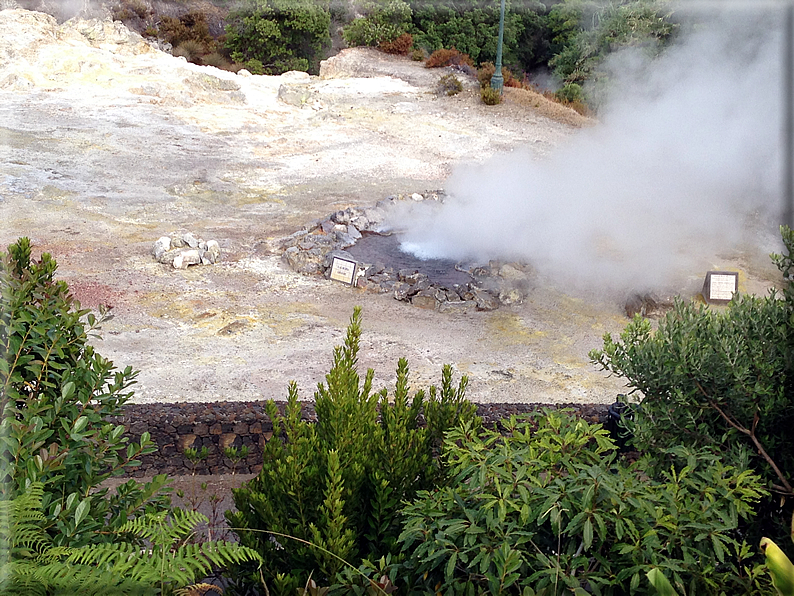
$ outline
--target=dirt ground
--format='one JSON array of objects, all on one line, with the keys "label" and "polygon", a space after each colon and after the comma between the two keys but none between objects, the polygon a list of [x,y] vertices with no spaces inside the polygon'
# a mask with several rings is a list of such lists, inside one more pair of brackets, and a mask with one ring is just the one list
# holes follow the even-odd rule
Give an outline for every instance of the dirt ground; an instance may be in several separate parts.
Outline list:
[{"label": "dirt ground", "polygon": [[[327,64],[324,79],[291,73],[280,77],[238,75],[192,64],[155,50],[119,25],[92,21],[59,25],[39,12],[0,10],[0,230],[3,246],[26,234],[38,250],[54,254],[60,274],[85,306],[112,305],[113,319],[105,324],[97,348],[118,365],[140,369],[135,402],[284,399],[289,380],[296,380],[305,399],[323,378],[355,305],[363,306],[362,368],[375,368],[377,387],[392,384],[398,358],[408,358],[415,388],[439,381],[443,363],[470,377],[469,398],[485,402],[612,402],[623,384],[595,369],[587,356],[606,332],[617,333],[626,324],[622,296],[573,296],[540,280],[523,304],[488,312],[445,314],[418,309],[384,295],[368,294],[324,279],[298,275],[283,266],[275,242],[313,219],[350,205],[367,207],[390,195],[441,189],[453,168],[481,163],[495,155],[528,146],[539,160],[592,122],[541,97],[508,89],[504,104],[492,107],[481,104],[473,79],[457,97],[439,96],[434,90],[443,72],[371,50],[346,50]],[[149,252],[155,239],[178,230],[220,242],[223,260],[215,265],[176,270],[156,262]],[[773,275],[764,269],[742,273],[743,287],[767,284]],[[288,91],[297,89],[306,100],[290,100]]]}]

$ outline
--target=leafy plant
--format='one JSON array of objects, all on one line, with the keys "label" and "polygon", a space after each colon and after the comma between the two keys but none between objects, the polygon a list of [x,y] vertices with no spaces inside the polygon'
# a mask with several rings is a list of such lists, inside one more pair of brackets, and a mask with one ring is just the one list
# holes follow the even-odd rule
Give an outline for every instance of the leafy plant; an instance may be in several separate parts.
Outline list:
[{"label": "leafy plant", "polygon": [[[349,562],[362,557],[378,558],[397,550],[400,503],[433,484],[443,473],[435,457],[444,431],[463,420],[478,425],[474,406],[465,400],[466,377],[455,388],[450,367],[444,367],[441,390],[431,387],[428,397],[420,390],[409,400],[408,367],[404,358],[398,364],[396,385],[391,401],[386,390],[372,394],[373,370],[369,370],[362,381],[356,369],[361,330],[361,310],[356,307],[343,346],[335,348],[333,367],[315,393],[316,424],[302,420],[296,384],[291,384],[285,416],[280,415],[274,402],[267,403],[266,410],[274,426],[273,438],[266,444],[261,474],[233,493],[237,511],[227,511],[227,519],[243,544],[255,549],[263,555],[265,574],[275,592],[291,591],[305,584],[310,574],[319,583],[332,581],[342,568],[341,558]],[[425,429],[420,426],[422,412],[427,422]]]},{"label": "leafy plant", "polygon": [[[775,588],[780,596],[794,596],[794,565],[782,550],[771,540],[765,537],[761,539],[760,547],[766,556],[766,564],[772,578],[773,584]],[[794,544],[794,514],[791,523],[790,538]]]},{"label": "leafy plant", "polygon": [[461,92],[463,88],[461,81],[453,74],[448,74],[440,77],[437,87],[437,94],[442,95],[453,96]]},{"label": "leafy plant", "polygon": [[502,100],[502,95],[498,90],[494,89],[488,86],[481,89],[481,98],[484,104],[492,106],[500,104]]},{"label": "leafy plant", "polygon": [[111,543],[70,547],[56,546],[45,530],[47,519],[42,510],[43,484],[34,481],[26,491],[13,499],[0,501],[0,519],[5,530],[0,541],[0,594],[19,596],[44,593],[89,595],[124,594],[170,594],[177,590],[191,587],[197,578],[205,577],[217,569],[233,563],[259,560],[257,553],[236,544],[217,542],[206,542],[198,545],[186,543],[196,525],[207,520],[201,513],[176,510],[146,515],[126,523],[113,532],[115,540]]},{"label": "leafy plant", "polygon": [[128,367],[120,371],[94,351],[88,340],[110,316],[107,308],[100,308],[99,319],[87,310],[82,310],[64,282],[54,280],[57,263],[45,252],[38,261],[31,258],[31,243],[25,237],[8,247],[8,254],[0,254],[0,407],[3,416],[0,425],[0,499],[9,500],[26,491],[32,482],[44,483],[42,506],[47,520],[45,528],[57,545],[72,546],[109,540],[100,530],[113,530],[147,510],[166,507],[167,500],[161,492],[168,478],[162,474],[143,486],[133,480],[121,485],[113,496],[99,486],[104,480],[121,474],[140,463],[138,458],[157,449],[146,432],[138,445],[124,436],[124,427],[107,422],[109,417],[121,415],[122,407],[133,394],[129,389],[137,374]]},{"label": "leafy plant", "polygon": [[759,574],[745,563],[753,553],[736,535],[738,521],[753,515],[753,505],[765,492],[758,476],[747,470],[725,465],[711,450],[670,449],[659,455],[668,466],[652,478],[646,475],[647,461],[626,464],[616,458],[615,446],[600,425],[591,425],[564,412],[546,410],[526,418],[512,418],[506,423],[504,435],[494,431],[479,434],[466,427],[450,430],[444,448],[453,478],[445,487],[419,493],[417,499],[406,507],[404,529],[399,539],[408,558],[404,566],[415,590],[457,594],[490,593],[542,594],[591,593],[616,595],[636,592],[645,574],[656,568],[669,573],[674,584],[692,594],[752,593]]},{"label": "leafy plant", "polygon": [[159,35],[175,48],[181,44],[188,42],[198,44],[199,49],[197,53],[203,53],[213,48],[214,40],[210,32],[206,15],[199,11],[191,11],[178,18],[165,15],[162,16],[158,27]]},{"label": "leafy plant", "polygon": [[[279,74],[291,70],[318,72],[320,60],[325,49],[330,46],[330,13],[328,0],[246,0],[242,8],[227,17],[226,45],[234,62],[243,63],[254,74]],[[262,64],[262,72],[254,72],[248,65],[255,60]]]},{"label": "leafy plant", "polygon": [[365,3],[361,8],[362,16],[355,19],[343,29],[343,37],[348,46],[385,46],[388,53],[407,53],[414,39],[404,37],[411,22],[411,10],[408,4],[402,0],[372,0]]},{"label": "leafy plant", "polygon": [[781,230],[787,254],[772,255],[784,275],[783,300],[774,292],[767,297],[736,296],[726,311],[716,312],[695,304],[678,301],[654,332],[647,321],[635,317],[616,341],[606,334],[603,349],[591,352],[591,358],[604,369],[625,378],[633,391],[643,395],[631,426],[635,446],[644,451],[677,445],[716,446],[733,457],[740,457],[738,450],[743,447],[749,448],[755,464],[768,480],[771,490],[794,497],[794,444],[791,440],[791,429],[794,424],[794,354],[792,268],[793,232],[785,227]]},{"label": "leafy plant", "polygon": [[[411,31],[416,45],[431,51],[453,47],[470,56],[477,63],[496,58],[500,10],[499,2],[480,0],[474,0],[464,3],[460,3],[453,0],[439,0],[432,2],[412,2],[414,30]],[[521,2],[520,13],[514,9],[514,4],[508,0],[506,7],[504,38],[505,62],[511,64],[517,61],[516,51],[518,46],[518,41],[525,28],[523,15],[529,13],[536,14],[545,10],[541,2]]]}]

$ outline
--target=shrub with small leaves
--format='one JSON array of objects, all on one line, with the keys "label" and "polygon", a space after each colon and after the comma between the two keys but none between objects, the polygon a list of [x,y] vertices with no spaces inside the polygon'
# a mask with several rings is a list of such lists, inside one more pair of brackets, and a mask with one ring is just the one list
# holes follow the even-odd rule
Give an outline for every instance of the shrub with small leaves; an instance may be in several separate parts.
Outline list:
[{"label": "shrub with small leaves", "polygon": [[[402,0],[372,0],[363,4],[361,8],[362,16],[355,19],[343,29],[343,38],[348,46],[381,46],[385,44],[395,50],[403,48],[406,41],[407,29],[410,25],[411,19],[411,10],[408,4]],[[388,53],[406,53],[414,41],[412,36],[404,52],[394,51]],[[397,44],[391,47],[387,44]]]},{"label": "shrub with small leaves", "polygon": [[410,57],[412,61],[424,61],[427,56],[423,49],[414,49],[411,53]]},{"label": "shrub with small leaves", "polygon": [[460,80],[454,74],[447,74],[440,78],[437,87],[437,94],[442,95],[453,96],[459,93],[463,90],[463,86]]},{"label": "shrub with small leaves", "polygon": [[492,106],[495,105],[500,104],[502,100],[502,96],[500,92],[488,86],[481,89],[481,98],[484,104]]}]

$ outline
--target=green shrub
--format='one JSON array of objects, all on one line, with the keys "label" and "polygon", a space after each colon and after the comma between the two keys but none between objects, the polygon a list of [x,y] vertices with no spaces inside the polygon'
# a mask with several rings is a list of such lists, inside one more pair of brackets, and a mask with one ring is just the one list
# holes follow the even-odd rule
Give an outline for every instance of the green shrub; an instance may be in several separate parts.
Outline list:
[{"label": "green shrub", "polygon": [[227,20],[225,45],[233,61],[244,64],[255,59],[262,64],[263,74],[280,74],[292,70],[299,70],[317,73],[324,52],[330,45],[330,13],[328,0],[247,0],[241,9],[230,14]]},{"label": "green shrub", "polygon": [[[343,37],[347,46],[378,46],[385,43],[393,42],[406,33],[411,21],[411,10],[408,4],[402,0],[377,0],[366,2],[361,8],[362,16],[353,20],[343,31]],[[410,48],[410,43],[405,51]]]},{"label": "green shrub", "polygon": [[98,319],[70,295],[67,283],[55,281],[56,261],[45,252],[38,261],[31,258],[30,240],[22,238],[0,255],[0,382],[3,388],[0,398],[2,417],[0,424],[0,498],[9,500],[25,492],[31,482],[44,482],[42,505],[48,531],[56,545],[73,546],[110,540],[98,530],[113,530],[152,507],[163,508],[167,503],[161,493],[167,477],[158,475],[150,484],[142,485],[132,480],[120,486],[115,495],[108,496],[108,489],[99,489],[99,485],[108,478],[121,474],[139,463],[138,458],[156,449],[147,432],[142,435],[140,444],[131,443],[124,435],[124,427],[107,422],[109,417],[120,415],[122,406],[133,396],[129,389],[137,375],[130,367],[117,371],[110,361],[100,356],[87,341],[110,315],[102,308]]},{"label": "green shrub", "polygon": [[[464,3],[453,0],[436,0],[432,2],[412,2],[414,44],[432,51],[453,47],[470,56],[476,63],[496,59],[500,8],[499,3],[488,0],[470,0]],[[506,13],[504,35],[504,61],[510,65],[516,61],[515,51],[518,44],[518,38],[524,27],[522,17],[514,11],[508,2]],[[540,3],[529,2],[527,9],[531,11],[544,10]]]},{"label": "green shrub", "polygon": [[442,95],[453,96],[459,93],[463,90],[463,86],[460,80],[454,74],[448,74],[440,77],[437,87],[437,94]]},{"label": "green shrub", "polygon": [[421,49],[414,49],[411,53],[411,59],[414,61],[424,61],[426,57],[426,53]]},{"label": "green shrub", "polygon": [[584,102],[584,93],[581,85],[574,83],[567,83],[556,92],[555,93],[555,98],[562,103],[567,103]]},{"label": "green shrub", "polygon": [[[331,582],[342,568],[340,558],[351,562],[366,556],[374,560],[395,551],[400,528],[398,514],[403,501],[414,496],[418,490],[432,486],[442,475],[441,463],[432,455],[439,449],[443,432],[462,421],[477,425],[474,406],[465,400],[466,377],[453,388],[451,367],[444,367],[441,391],[432,386],[427,396],[420,390],[409,400],[408,369],[405,359],[400,359],[392,402],[385,389],[372,395],[373,371],[369,370],[362,382],[356,370],[360,333],[360,309],[355,309],[343,347],[335,348],[333,367],[315,394],[316,423],[302,422],[295,383],[291,384],[285,417],[280,415],[273,401],[265,407],[274,427],[273,438],[266,444],[262,472],[233,494],[237,511],[227,511],[227,519],[240,537],[240,543],[258,551],[263,556],[265,576],[271,591],[294,593],[294,588],[304,586],[309,575],[320,584]],[[426,428],[419,427],[422,414],[426,421]]]},{"label": "green shrub", "polygon": [[684,445],[693,447],[716,446],[729,457],[738,458],[742,447],[752,453],[755,467],[764,475],[773,491],[794,497],[794,443],[791,439],[794,426],[794,302],[793,272],[794,234],[786,227],[781,229],[787,254],[773,256],[785,279],[782,297],[774,293],[767,297],[736,296],[726,311],[717,311],[679,300],[654,331],[647,321],[636,317],[616,340],[606,334],[603,349],[591,352],[591,358],[604,369],[624,378],[641,397],[632,427],[636,449],[652,450]]},{"label": "green shrub", "polygon": [[576,0],[567,0],[553,6],[548,15],[549,32],[553,56],[548,64],[563,83],[581,83],[592,80],[597,88],[601,87],[600,79],[604,76],[598,67],[609,54],[626,47],[639,47],[654,56],[675,37],[678,26],[673,19],[673,11],[667,3],[656,0],[630,0],[618,3],[612,2]]},{"label": "green shrub", "polygon": [[752,516],[754,503],[765,493],[760,478],[747,470],[725,465],[712,450],[671,449],[659,454],[666,466],[654,477],[646,476],[647,461],[626,464],[617,459],[614,444],[600,425],[591,425],[565,412],[544,411],[523,419],[512,418],[505,425],[504,435],[493,431],[477,433],[466,427],[449,431],[444,450],[453,479],[435,491],[423,491],[404,510],[404,529],[400,537],[406,559],[403,575],[416,592],[459,594],[590,594],[616,595],[636,592],[646,572],[659,568],[683,593],[690,594],[754,594],[761,570],[744,569],[752,551],[736,534],[738,521]]},{"label": "green shrub", "polygon": [[491,106],[500,104],[502,99],[501,93],[494,89],[488,86],[481,89],[481,98],[484,104]]}]

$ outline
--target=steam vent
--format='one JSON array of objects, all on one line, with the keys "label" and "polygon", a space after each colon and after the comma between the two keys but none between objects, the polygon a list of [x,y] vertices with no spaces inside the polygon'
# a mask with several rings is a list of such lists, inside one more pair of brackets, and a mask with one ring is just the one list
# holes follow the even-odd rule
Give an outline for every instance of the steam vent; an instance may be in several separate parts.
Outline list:
[{"label": "steam vent", "polygon": [[350,285],[368,292],[392,295],[394,299],[420,308],[442,312],[493,311],[504,305],[521,304],[532,286],[532,269],[523,263],[490,261],[486,266],[440,259],[420,259],[402,250],[399,227],[394,225],[389,216],[402,201],[443,201],[443,193],[437,191],[420,194],[392,196],[380,201],[373,208],[350,207],[313,221],[280,242],[283,260],[295,271],[308,275],[322,275],[330,279],[335,258],[357,264]]}]

